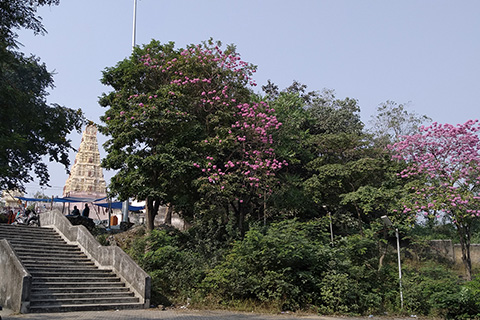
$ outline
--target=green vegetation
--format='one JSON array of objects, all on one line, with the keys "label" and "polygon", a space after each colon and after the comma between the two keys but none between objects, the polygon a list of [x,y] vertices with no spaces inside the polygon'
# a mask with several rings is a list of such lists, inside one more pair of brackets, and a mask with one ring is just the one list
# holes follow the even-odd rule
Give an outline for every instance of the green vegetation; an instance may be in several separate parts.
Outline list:
[{"label": "green vegetation", "polygon": [[3,0],[0,4],[0,118],[2,123],[0,130],[0,190],[24,190],[24,184],[32,181],[36,177],[42,186],[47,184],[50,176],[46,165],[42,160],[44,155],[51,161],[62,163],[67,171],[69,165],[68,152],[73,149],[71,141],[66,138],[69,133],[76,130],[80,131],[83,121],[82,112],[57,105],[50,105],[46,104],[47,90],[53,87],[53,77],[39,58],[32,55],[28,57],[17,51],[18,47],[17,36],[15,29],[24,28],[32,30],[39,35],[46,32],[41,22],[41,18],[36,15],[37,7],[45,5],[57,5],[59,0],[35,0],[29,1]]},{"label": "green vegetation", "polygon": [[[412,192],[411,186],[428,188],[434,181],[430,175],[412,174],[416,158],[397,159],[394,155],[409,149],[405,144],[395,149],[386,146],[422,141],[419,126],[430,118],[406,111],[405,106],[389,101],[379,106],[371,128],[366,129],[360,118],[360,108],[357,101],[351,98],[338,99],[333,90],[307,92],[307,87],[297,82],[282,91],[270,81],[263,89],[263,95],[252,91],[254,66],[241,61],[233,45],[222,51],[221,44],[211,41],[177,50],[173,43],[162,44],[157,41],[136,48],[132,56],[105,70],[102,81],[114,89],[101,97],[100,102],[106,109],[102,132],[112,137],[106,144],[108,155],[102,164],[118,172],[112,179],[111,190],[121,197],[134,197],[147,200],[147,233],[132,239],[125,248],[152,277],[155,303],[166,305],[173,303],[220,308],[304,311],[328,314],[358,314],[409,313],[454,318],[475,318],[478,314],[475,280],[470,282],[470,268],[464,274],[454,268],[446,259],[432,253],[427,241],[437,238],[459,240],[458,226],[469,226],[468,235],[476,236],[476,223],[460,224],[452,219],[463,198],[450,199],[448,213],[437,200],[415,206],[422,194]],[[395,238],[379,221],[386,213],[401,231],[404,266],[404,309],[401,310]],[[169,228],[154,229],[153,220],[159,205],[167,205],[190,224],[184,232]],[[452,145],[462,142],[460,127],[457,141],[454,134],[449,135]],[[477,171],[469,170],[470,182],[478,179]],[[465,163],[471,168],[479,161],[471,157]],[[477,187],[469,189],[469,197],[476,199]],[[472,205],[458,214],[472,213]],[[469,137],[470,147],[478,142]],[[415,214],[425,217],[425,224]]]},{"label": "green vegetation", "polygon": [[[404,105],[389,101],[380,105],[369,129],[361,122],[359,101],[348,97],[339,99],[333,90],[311,91],[297,81],[283,91],[270,81],[257,93],[253,76],[257,67],[242,61],[233,44],[223,49],[221,43],[212,41],[180,48],[154,40],[149,44],[136,48],[130,57],[104,70],[102,82],[113,89],[100,97],[100,105],[105,108],[101,130],[108,138],[103,166],[117,171],[111,182],[110,191],[122,198],[136,197],[147,202],[147,228],[131,235],[121,245],[152,277],[153,303],[166,305],[189,303],[197,307],[231,308],[244,310],[295,311],[350,315],[397,313],[438,316],[448,319],[480,319],[480,280],[471,264],[470,243],[480,237],[478,221],[480,142],[476,120],[457,127],[435,124],[426,128],[420,126],[431,119],[407,111]],[[17,1],[7,0],[0,3],[0,116],[4,122],[1,130],[0,188],[22,188],[24,183],[32,180],[32,170],[41,183],[48,183],[48,172],[41,158],[44,154],[68,167],[68,150],[72,148],[65,135],[83,125],[81,112],[58,106],[46,106],[46,92],[53,84],[52,76],[36,57],[26,57],[17,50],[15,29],[21,27],[40,33],[46,32],[35,12],[38,6],[58,4],[58,0]],[[428,241],[439,238],[461,243],[464,272],[430,250]],[[185,232],[164,226],[155,229],[153,222],[160,205],[165,205],[180,215],[190,226]],[[389,216],[401,234],[404,306],[401,310],[395,235],[379,222],[382,215]],[[98,240],[106,244],[111,237],[101,233]]]},{"label": "green vegetation", "polygon": [[[480,316],[480,278],[469,282],[463,281],[450,263],[425,251],[421,244],[413,243],[402,247],[404,310],[400,310],[396,253],[392,246],[385,247],[382,230],[365,230],[364,235],[356,234],[337,238],[332,246],[328,229],[328,221],[323,219],[301,222],[295,219],[289,219],[266,226],[254,225],[247,231],[243,239],[235,241],[227,248],[218,247],[217,254],[207,254],[206,245],[215,245],[205,240],[200,242],[192,228],[184,232],[165,226],[150,232],[138,232],[123,244],[124,248],[153,278],[153,304],[172,305],[183,305],[189,303],[196,308],[222,308],[248,311],[259,310],[271,312],[296,311],[330,314],[356,315],[404,313],[429,316],[439,316],[448,319],[473,319]],[[385,253],[384,260],[379,259]]]}]

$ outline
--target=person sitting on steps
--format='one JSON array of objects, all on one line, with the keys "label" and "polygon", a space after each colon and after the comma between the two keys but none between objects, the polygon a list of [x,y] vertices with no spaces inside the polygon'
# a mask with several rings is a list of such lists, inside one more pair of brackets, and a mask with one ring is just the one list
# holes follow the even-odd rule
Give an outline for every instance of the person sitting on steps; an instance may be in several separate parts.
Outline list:
[{"label": "person sitting on steps", "polygon": [[89,216],[89,214],[90,208],[89,210],[88,204],[85,204],[85,207],[82,213],[82,216],[86,218],[90,217]]},{"label": "person sitting on steps", "polygon": [[71,213],[71,215],[75,216],[79,216],[80,214],[80,212],[78,208],[76,207],[78,206],[74,206],[74,208]]}]

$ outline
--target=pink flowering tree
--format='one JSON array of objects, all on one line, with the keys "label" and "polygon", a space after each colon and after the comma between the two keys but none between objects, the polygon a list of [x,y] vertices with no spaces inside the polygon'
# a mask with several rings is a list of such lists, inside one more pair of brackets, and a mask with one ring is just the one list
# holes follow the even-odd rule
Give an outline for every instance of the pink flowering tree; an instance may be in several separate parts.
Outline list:
[{"label": "pink flowering tree", "polygon": [[137,48],[131,57],[104,72],[103,83],[112,86],[114,90],[101,98],[100,104],[108,108],[102,119],[105,123],[102,131],[111,137],[106,146],[108,154],[103,164],[108,168],[119,170],[112,180],[111,189],[124,198],[134,196],[148,201],[150,228],[153,228],[153,218],[159,205],[171,204],[188,220],[194,219],[207,211],[226,216],[233,212],[241,230],[246,215],[260,210],[263,205],[263,200],[274,184],[275,174],[286,163],[276,158],[272,145],[272,133],[281,126],[275,116],[275,110],[255,98],[250,89],[256,83],[251,79],[256,67],[241,60],[232,46],[222,51],[220,44],[210,42],[199,45],[191,45],[184,49],[175,49],[173,43],[162,45],[155,40],[142,48]]},{"label": "pink flowering tree", "polygon": [[478,136],[480,129],[477,121],[470,120],[464,124],[455,126],[447,124],[434,123],[427,127],[420,127],[419,133],[403,137],[403,140],[390,146],[395,158],[406,163],[406,168],[398,175],[408,180],[407,186],[409,190],[408,195],[403,202],[403,206],[397,213],[411,219],[415,219],[420,215],[433,218],[443,215],[449,218],[456,227],[460,241],[462,252],[462,260],[464,264],[467,278],[471,279],[470,239],[472,222],[480,216],[480,198],[479,194],[480,174],[479,166],[480,162],[480,140]]}]

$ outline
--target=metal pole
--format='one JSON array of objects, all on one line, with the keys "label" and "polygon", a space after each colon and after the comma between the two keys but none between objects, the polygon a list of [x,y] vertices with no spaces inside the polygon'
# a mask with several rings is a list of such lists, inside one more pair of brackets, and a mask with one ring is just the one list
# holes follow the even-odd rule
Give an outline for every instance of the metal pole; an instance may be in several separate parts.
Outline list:
[{"label": "metal pole", "polygon": [[331,212],[329,211],[328,210],[330,227],[331,240],[332,246],[334,241],[333,234],[333,230],[332,221]]},{"label": "metal pole", "polygon": [[396,228],[395,231],[396,232],[397,244],[398,263],[399,275],[399,286],[400,292],[401,308],[403,311],[403,300],[402,281],[402,272],[401,267],[400,248],[399,235],[398,228]]},{"label": "metal pole", "polygon": [[134,0],[133,20],[133,25],[132,42],[132,53],[135,47],[136,41],[136,14],[137,0]]},{"label": "metal pole", "polygon": [[112,198],[108,197],[108,209],[107,207],[108,213],[108,229],[112,228],[111,227],[111,199]]}]

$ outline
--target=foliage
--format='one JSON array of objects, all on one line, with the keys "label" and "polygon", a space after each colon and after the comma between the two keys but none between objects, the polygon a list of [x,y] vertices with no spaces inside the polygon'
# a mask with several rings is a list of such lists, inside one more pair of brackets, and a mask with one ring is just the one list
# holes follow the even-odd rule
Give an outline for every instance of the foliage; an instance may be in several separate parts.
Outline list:
[{"label": "foliage", "polygon": [[46,164],[42,161],[42,157],[47,156],[49,161],[55,161],[64,165],[67,171],[69,165],[68,152],[73,149],[71,141],[66,139],[66,135],[75,130],[80,131],[83,121],[81,110],[74,110],[57,105],[48,106],[46,102],[47,89],[53,88],[53,79],[46,67],[39,59],[33,56],[27,58],[21,53],[13,51],[15,34],[11,28],[26,27],[40,33],[44,30],[39,18],[34,16],[38,5],[55,4],[59,1],[2,1],[1,6],[0,32],[2,36],[0,42],[0,118],[2,122],[0,134],[0,189],[15,189],[24,190],[24,184],[38,178],[40,184],[44,185],[48,183],[49,175]]},{"label": "foliage", "polygon": [[387,101],[377,106],[377,113],[371,118],[369,131],[372,133],[376,145],[386,148],[388,145],[400,141],[402,136],[411,135],[416,133],[421,125],[426,122],[431,122],[430,118],[424,115],[418,115],[414,112],[409,112],[404,104],[398,104],[392,101]]},{"label": "foliage", "polygon": [[336,243],[334,248],[330,246],[325,222],[315,222],[301,223],[294,220],[286,220],[272,225],[266,229],[260,227],[252,228],[247,232],[244,239],[235,243],[223,262],[209,271],[202,285],[206,295],[213,297],[226,305],[239,300],[253,300],[275,304],[280,309],[285,310],[316,309],[323,313],[365,313],[371,310],[380,310],[385,296],[379,285],[383,283],[388,275],[382,271],[377,271],[376,262],[377,245],[375,240],[359,236]]},{"label": "foliage", "polygon": [[2,43],[1,46],[5,45],[8,47],[16,47],[17,44],[15,40],[17,36],[14,29],[26,28],[34,31],[35,34],[45,34],[46,31],[41,22],[41,17],[37,16],[36,14],[38,7],[46,5],[58,5],[60,0],[3,0],[0,3],[0,37]]},{"label": "foliage", "polygon": [[152,278],[152,303],[167,305],[177,301],[184,301],[193,294],[204,275],[204,271],[207,267],[207,263],[203,256],[186,246],[187,240],[186,235],[174,229],[166,229],[162,230],[154,230],[145,236],[139,238],[126,250]]},{"label": "foliage", "polygon": [[480,286],[478,277],[471,281],[463,283],[459,281],[458,275],[444,266],[434,262],[430,262],[418,267],[407,265],[404,269],[404,294],[405,308],[411,313],[415,313],[418,315],[426,315],[441,316],[447,319],[480,319]]},{"label": "foliage", "polygon": [[412,180],[406,185],[410,191],[403,201],[403,208],[398,209],[398,214],[407,216],[414,220],[419,213],[425,216],[435,216],[441,213],[454,223],[457,230],[462,250],[462,259],[464,263],[468,279],[471,279],[470,239],[472,222],[480,215],[478,189],[480,182],[480,173],[478,167],[480,160],[480,139],[478,135],[480,128],[475,121],[469,120],[465,124],[455,126],[447,124],[443,125],[435,123],[427,127],[421,127],[419,133],[409,136],[405,136],[403,141],[398,142],[390,147],[395,154],[395,158],[406,163],[407,167],[398,174],[403,178]]},{"label": "foliage", "polygon": [[142,48],[137,47],[131,57],[104,71],[102,82],[113,87],[114,91],[101,97],[100,104],[108,109],[102,119],[106,124],[101,131],[112,137],[106,144],[107,156],[102,163],[105,167],[119,170],[112,180],[111,188],[123,198],[134,196],[143,199],[150,197],[158,203],[171,205],[187,219],[192,220],[195,212],[215,212],[226,217],[233,210],[241,230],[246,215],[262,207],[262,198],[265,193],[271,193],[276,171],[287,163],[276,158],[272,145],[272,133],[282,125],[275,117],[275,110],[262,101],[255,103],[248,85],[255,85],[251,77],[256,68],[242,61],[232,45],[222,52],[220,45],[211,41],[198,45],[191,45],[184,49],[175,49],[173,43],[162,45],[155,40]]},{"label": "foliage", "polygon": [[279,158],[284,159],[288,162],[288,166],[283,167],[277,175],[278,179],[278,186],[273,193],[268,199],[268,204],[267,213],[269,217],[283,216],[284,217],[297,217],[301,219],[307,219],[318,216],[316,212],[316,206],[309,195],[305,193],[303,186],[304,181],[311,175],[305,165],[313,159],[315,155],[310,145],[311,135],[309,131],[313,121],[305,107],[305,102],[298,92],[286,92],[282,91],[276,95],[274,100],[269,100],[269,104],[275,109],[277,118],[283,125],[273,134],[274,142],[274,148]]}]

